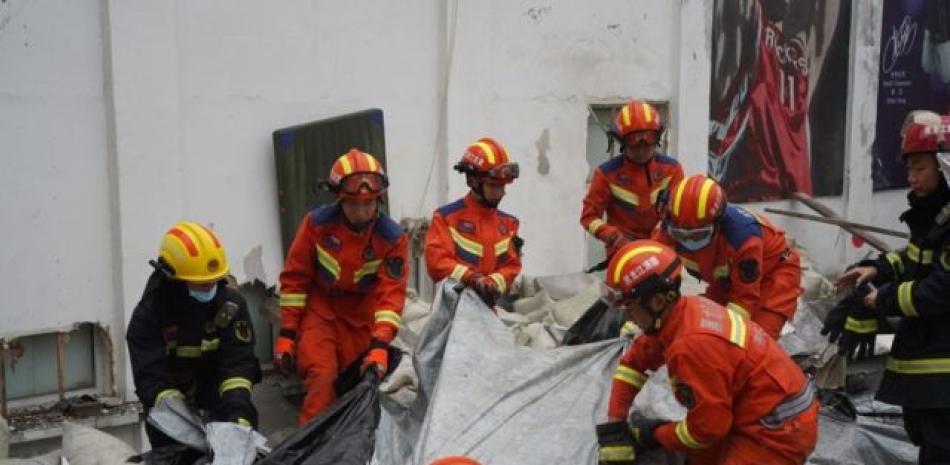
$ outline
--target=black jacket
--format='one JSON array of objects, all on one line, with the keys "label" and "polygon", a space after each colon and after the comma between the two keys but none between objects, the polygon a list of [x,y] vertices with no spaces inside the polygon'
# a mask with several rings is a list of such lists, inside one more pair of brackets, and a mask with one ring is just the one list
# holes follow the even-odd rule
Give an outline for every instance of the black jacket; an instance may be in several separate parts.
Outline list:
[{"label": "black jacket", "polygon": [[254,353],[254,331],[244,298],[222,280],[218,284],[217,295],[208,303],[201,303],[190,297],[184,282],[165,278],[162,273],[156,271],[150,276],[141,300],[133,312],[126,335],[137,395],[147,409],[153,407],[159,395],[169,389],[177,389],[200,407],[209,411],[213,419],[220,421],[237,421],[240,417],[257,426],[257,413],[250,399],[250,387],[261,380],[260,365]]},{"label": "black jacket", "polygon": [[872,263],[879,271],[874,281],[878,286],[877,309],[883,316],[897,316],[902,317],[896,329],[894,341],[877,397],[881,401],[906,407],[925,408],[950,408],[950,191],[941,178],[940,190],[923,198],[918,198],[912,192],[908,197],[911,208],[901,215],[901,219],[910,229],[911,237],[907,246],[901,250],[882,255]]}]

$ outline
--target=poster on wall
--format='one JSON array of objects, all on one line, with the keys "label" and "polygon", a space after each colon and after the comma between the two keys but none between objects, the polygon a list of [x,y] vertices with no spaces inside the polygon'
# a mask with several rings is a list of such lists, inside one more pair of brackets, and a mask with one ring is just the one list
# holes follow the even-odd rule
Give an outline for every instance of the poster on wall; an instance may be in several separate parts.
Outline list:
[{"label": "poster on wall", "polygon": [[887,189],[902,188],[908,186],[900,152],[900,129],[907,113],[912,110],[922,109],[945,113],[950,112],[950,0],[892,0],[883,3],[882,28],[876,131],[873,147],[873,185],[875,191]]},{"label": "poster on wall", "polygon": [[843,188],[844,157],[851,9],[851,2],[836,0],[715,0],[712,30],[712,70],[711,81],[708,174],[723,185],[731,201],[740,202],[777,200],[798,192],[816,196],[840,195]]}]

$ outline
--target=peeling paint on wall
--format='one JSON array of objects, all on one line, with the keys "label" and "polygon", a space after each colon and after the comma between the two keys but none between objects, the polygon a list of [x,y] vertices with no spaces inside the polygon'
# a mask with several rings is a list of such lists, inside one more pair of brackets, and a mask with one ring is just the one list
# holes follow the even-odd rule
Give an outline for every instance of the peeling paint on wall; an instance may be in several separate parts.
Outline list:
[{"label": "peeling paint on wall", "polygon": [[253,282],[256,280],[267,284],[266,272],[265,274],[262,257],[263,250],[261,245],[257,245],[246,254],[243,260],[243,267],[245,274],[244,282]]},{"label": "peeling paint on wall", "polygon": [[540,23],[542,18],[547,14],[551,12],[552,7],[548,6],[544,6],[540,7],[533,7],[526,11],[524,14],[532,19],[536,24]]},{"label": "peeling paint on wall", "polygon": [[550,161],[547,153],[550,148],[550,130],[546,127],[534,144],[538,152],[538,166],[537,170],[540,175],[547,175],[550,171]]}]

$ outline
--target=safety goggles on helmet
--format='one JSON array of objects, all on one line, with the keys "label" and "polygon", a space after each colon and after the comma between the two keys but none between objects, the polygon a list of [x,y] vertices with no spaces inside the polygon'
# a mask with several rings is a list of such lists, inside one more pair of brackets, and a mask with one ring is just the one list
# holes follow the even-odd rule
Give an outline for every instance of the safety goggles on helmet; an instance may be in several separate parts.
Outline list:
[{"label": "safety goggles on helmet", "polygon": [[714,225],[712,224],[696,228],[683,228],[674,226],[671,222],[667,227],[667,231],[671,238],[682,248],[688,251],[693,252],[697,251],[709,245],[712,241],[714,230]]},{"label": "safety goggles on helmet", "polygon": [[625,301],[629,300],[632,296],[623,292],[619,289],[610,286],[603,282],[600,282],[600,299],[611,308],[620,308],[625,305]]},{"label": "safety goggles on helmet", "polygon": [[518,178],[520,174],[520,169],[517,163],[512,162],[494,166],[483,173],[483,175],[493,180],[508,181]]},{"label": "safety goggles on helmet", "polygon": [[627,135],[625,139],[625,143],[630,146],[647,145],[653,145],[657,143],[659,138],[658,132],[653,130],[642,130],[633,132]]},{"label": "safety goggles on helmet", "polygon": [[364,173],[355,173],[342,178],[338,186],[338,193],[346,195],[371,194],[378,194],[385,190],[388,186],[388,181],[385,176],[377,173],[362,172]]}]

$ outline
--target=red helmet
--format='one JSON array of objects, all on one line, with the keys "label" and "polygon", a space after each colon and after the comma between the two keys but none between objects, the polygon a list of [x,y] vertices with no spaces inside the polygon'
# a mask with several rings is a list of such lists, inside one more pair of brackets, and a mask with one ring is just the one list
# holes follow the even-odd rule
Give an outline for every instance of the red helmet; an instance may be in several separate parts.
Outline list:
[{"label": "red helmet", "polygon": [[950,116],[944,116],[928,111],[916,110],[909,113],[904,122],[901,131],[902,138],[901,151],[902,155],[906,156],[919,153],[930,153],[950,151]]},{"label": "red helmet", "polygon": [[676,241],[680,248],[690,251],[696,251],[710,244],[714,235],[715,224],[725,211],[726,203],[726,195],[723,189],[713,180],[703,175],[693,175],[681,181],[671,189],[671,198],[667,205],[667,219],[665,223],[665,228],[668,234]]},{"label": "red helmet", "polygon": [[496,141],[490,138],[481,138],[468,147],[460,160],[454,167],[457,171],[483,178],[489,182],[508,184],[520,175],[518,163],[512,163],[506,150]]},{"label": "red helmet", "polygon": [[380,163],[371,155],[354,148],[338,158],[331,168],[329,178],[325,185],[328,190],[335,193],[341,198],[364,199],[375,199],[381,197],[385,192],[389,184],[388,179]]},{"label": "red helmet", "polygon": [[612,257],[606,270],[604,286],[602,288],[602,299],[612,306],[620,306],[622,301],[651,296],[658,292],[665,292],[671,290],[682,272],[683,265],[676,253],[665,245],[651,240],[636,240],[620,248]]},{"label": "red helmet", "polygon": [[678,227],[691,228],[697,228],[713,224],[723,214],[727,201],[725,191],[713,180],[703,175],[693,175],[677,183],[671,190],[671,197],[668,203],[668,216],[671,222]]},{"label": "red helmet", "polygon": [[438,459],[429,465],[481,465],[480,463],[474,460],[467,457],[461,456],[449,456]]},{"label": "red helmet", "polygon": [[637,100],[632,100],[621,108],[615,118],[615,128],[621,139],[626,140],[627,136],[632,134],[635,139],[635,143],[643,142],[651,145],[657,143],[664,129],[662,123],[659,113],[653,106],[648,103]]}]

